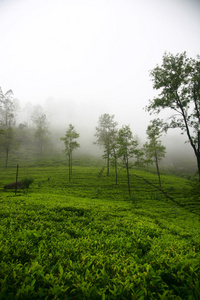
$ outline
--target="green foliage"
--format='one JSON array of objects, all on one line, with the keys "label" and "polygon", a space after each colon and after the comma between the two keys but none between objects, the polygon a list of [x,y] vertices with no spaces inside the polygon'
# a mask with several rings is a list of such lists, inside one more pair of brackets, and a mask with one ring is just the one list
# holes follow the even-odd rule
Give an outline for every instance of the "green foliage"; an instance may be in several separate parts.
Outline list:
[{"label": "green foliage", "polygon": [[65,137],[61,137],[61,140],[64,141],[65,147],[65,152],[67,155],[72,153],[76,148],[80,147],[80,146],[75,139],[79,138],[79,134],[75,131],[74,126],[71,124],[69,124],[69,127],[67,131],[66,132]]},{"label": "green foliage", "polygon": [[71,124],[69,124],[69,127],[67,131],[66,132],[65,137],[61,137],[60,139],[64,142],[65,146],[65,150],[64,151],[68,157],[69,173],[69,181],[71,180],[72,170],[72,154],[74,150],[80,146],[76,140],[78,137],[79,139],[79,134],[75,131],[74,126]]},{"label": "green foliage", "polygon": [[24,177],[26,178],[22,179],[23,187],[24,188],[28,191],[28,190],[30,186],[34,181],[34,179],[30,177]]},{"label": "green foliage", "polygon": [[118,152],[118,156],[123,159],[121,160],[126,164],[127,159],[131,158],[138,153],[136,149],[138,145],[138,143],[135,139],[134,141],[132,133],[130,126],[125,125],[127,126],[122,126],[122,127],[119,131],[117,140],[119,147]]},{"label": "green foliage", "polygon": [[[28,195],[20,194],[16,197],[12,192],[4,192],[0,190],[0,202],[1,208],[0,217],[0,299],[153,299],[199,299],[200,290],[199,286],[200,272],[199,262],[200,254],[199,215],[197,215],[200,204],[199,190],[191,185],[190,181],[173,176],[163,175],[163,185],[162,190],[158,189],[156,174],[135,170],[130,171],[131,180],[134,184],[134,192],[128,202],[123,200],[126,188],[126,174],[123,169],[119,174],[119,186],[114,185],[112,176],[98,178],[99,168],[93,167],[74,167],[74,173],[73,182],[66,184],[64,171],[65,167],[48,167],[20,168],[24,176],[32,176],[34,181],[30,188]],[[15,170],[2,171],[1,188],[5,182],[12,178]],[[180,212],[173,215],[171,210],[174,205]],[[191,213],[189,204],[193,204],[194,213]],[[37,185],[39,181],[43,183],[39,189]],[[131,203],[136,200],[137,206]],[[172,198],[167,198],[165,193]]]},{"label": "green foliage", "polygon": [[161,141],[158,139],[161,137],[161,133],[162,125],[159,119],[153,119],[155,120],[151,120],[151,123],[152,124],[148,125],[146,133],[147,133],[147,137],[149,141],[149,143],[147,143],[149,158],[153,158],[159,162],[165,155],[165,149],[167,148],[161,145]]},{"label": "green foliage", "polygon": [[0,125],[2,129],[6,129],[11,128],[15,125],[16,106],[14,102],[12,90],[8,90],[5,94],[3,93],[1,87],[0,88]]},{"label": "green foliage", "polygon": [[[39,158],[43,153],[43,148],[46,137],[49,132],[48,127],[49,127],[49,123],[48,123],[46,115],[41,112],[36,110],[34,114],[33,112],[32,119],[32,120],[36,126],[35,135],[36,138],[38,142],[38,152]],[[39,106],[38,110],[41,110]]]},{"label": "green foliage", "polygon": [[146,163],[150,164],[151,163],[155,162],[157,173],[159,180],[159,185],[161,186],[160,172],[159,165],[159,164],[163,157],[165,157],[166,149],[161,143],[162,142],[158,139],[161,137],[161,125],[162,125],[159,119],[155,119],[153,120],[152,120],[150,125],[147,128],[147,132],[146,130],[147,136],[149,141],[148,142],[144,144],[143,148],[146,158]]},{"label": "green foliage", "polygon": [[163,61],[161,66],[156,66],[151,72],[154,90],[155,89],[160,91],[159,96],[150,101],[149,106],[147,106],[147,110],[152,113],[159,113],[164,109],[171,109],[172,113],[171,117],[164,123],[164,128],[166,131],[170,128],[177,128],[181,129],[182,133],[186,133],[191,146],[193,148],[197,161],[200,181],[200,104],[200,56],[197,56],[197,59],[188,58],[185,52],[180,54],[174,55],[166,52],[163,56]]},{"label": "green foliage", "polygon": [[2,147],[6,154],[6,161],[5,166],[7,169],[8,163],[8,157],[10,153],[10,151],[17,147],[17,145],[15,137],[15,132],[14,128],[16,121],[16,112],[17,108],[14,101],[13,97],[13,93],[12,90],[8,90],[5,94],[2,91],[1,86],[0,88],[0,134],[1,138],[0,143],[0,150]]},{"label": "green foliage", "polygon": [[102,146],[104,150],[103,158],[107,160],[107,176],[109,176],[110,158],[110,157],[114,158],[114,164],[116,164],[116,158],[115,154],[116,146],[117,128],[116,127],[118,123],[114,121],[114,115],[110,115],[105,113],[99,117],[98,126],[96,127],[96,131],[95,135],[97,138],[97,142],[96,140],[95,144]]},{"label": "green foliage", "polygon": [[129,200],[134,204],[138,203],[137,202],[137,195],[133,193],[132,192],[129,196],[128,200]]},{"label": "green foliage", "polygon": [[130,177],[129,172],[131,164],[131,158],[135,157],[139,157],[141,153],[139,149],[136,147],[138,147],[138,143],[135,139],[134,141],[132,133],[130,126],[125,125],[127,126],[121,126],[123,127],[119,130],[117,140],[118,147],[117,156],[121,159],[122,165],[126,170],[127,174],[127,178],[129,197],[131,193],[130,184]]}]

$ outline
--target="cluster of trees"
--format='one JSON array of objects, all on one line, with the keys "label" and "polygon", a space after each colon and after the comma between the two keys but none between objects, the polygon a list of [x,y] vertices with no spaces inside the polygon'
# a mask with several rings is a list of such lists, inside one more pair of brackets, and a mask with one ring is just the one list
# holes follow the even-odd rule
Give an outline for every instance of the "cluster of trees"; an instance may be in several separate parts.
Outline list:
[{"label": "cluster of trees", "polygon": [[114,116],[107,114],[101,115],[96,130],[97,144],[103,147],[104,151],[103,157],[107,160],[107,175],[109,175],[110,163],[115,167],[116,181],[117,184],[117,167],[120,159],[122,165],[126,168],[129,193],[130,193],[129,173],[130,161],[135,156],[134,164],[149,163],[155,162],[160,185],[161,185],[159,163],[165,154],[165,147],[161,144],[160,137],[163,131],[167,132],[171,128],[177,128],[181,129],[181,133],[186,133],[190,144],[194,151],[196,157],[199,177],[200,182],[200,56],[197,56],[197,59],[188,58],[185,52],[180,54],[174,55],[166,52],[163,56],[163,61],[161,66],[157,66],[152,70],[150,74],[152,78],[154,89],[160,91],[160,94],[152,100],[150,100],[146,110],[151,113],[159,114],[164,109],[169,109],[173,112],[166,122],[161,119],[156,119],[152,120],[146,131],[148,139],[148,142],[144,144],[143,149],[138,149],[138,142],[133,137],[130,127],[126,125],[117,131],[117,122],[114,121]]},{"label": "cluster of trees", "polygon": [[131,129],[129,125],[124,125],[118,131],[117,127],[118,123],[114,121],[114,115],[104,114],[99,117],[98,125],[96,128],[96,132],[95,136],[97,137],[96,145],[97,144],[103,147],[104,151],[103,157],[107,160],[107,176],[109,176],[109,169],[111,164],[115,170],[116,185],[118,178],[117,172],[118,170],[118,166],[126,168],[128,188],[129,195],[131,193],[130,186],[130,179],[129,172],[130,168],[134,165],[142,166],[144,163],[151,164],[155,161],[158,175],[159,179],[159,184],[161,185],[159,166],[159,163],[165,155],[165,147],[161,143],[160,139],[160,134],[159,121],[153,120],[147,129],[148,140],[143,147],[144,148],[139,148],[138,140],[134,139]]},{"label": "cluster of trees", "polygon": [[[162,64],[156,67],[151,71],[150,75],[152,79],[154,89],[160,92],[157,97],[149,101],[149,105],[146,106],[146,110],[151,114],[158,114],[165,109],[172,112],[170,116],[167,120],[158,119],[153,119],[146,130],[148,142],[143,145],[142,149],[138,149],[138,142],[133,137],[130,126],[125,125],[120,129],[117,128],[117,123],[114,119],[114,115],[104,114],[99,117],[98,125],[96,128],[96,144],[102,146],[104,151],[103,157],[107,160],[107,173],[108,177],[111,164],[115,169],[116,183],[118,166],[122,165],[126,168],[129,191],[130,194],[129,173],[130,165],[135,164],[151,164],[154,160],[156,167],[160,184],[161,186],[159,163],[165,154],[165,148],[161,143],[160,138],[163,131],[167,132],[170,128],[179,128],[182,133],[186,133],[189,142],[194,152],[197,163],[199,178],[200,182],[200,55],[195,59],[187,57],[186,52],[175,55],[168,53],[164,53]],[[16,104],[11,89],[4,94],[0,88],[0,145],[4,150],[6,154],[6,167],[8,162],[8,156],[10,151],[13,147],[17,147],[17,141],[15,133],[15,122]],[[48,122],[45,114],[41,114],[32,115],[32,121],[35,126],[35,130],[34,134],[37,141],[38,155],[41,155],[43,151],[43,144],[48,133]],[[72,153],[76,148],[80,146],[76,140],[79,136],[72,124],[70,124],[65,136],[61,138],[65,145],[65,151],[68,157],[69,165],[69,180],[71,179],[72,171]],[[24,125],[22,124],[19,126],[22,131]]]},{"label": "cluster of trees", "polygon": [[[140,165],[145,163],[152,164],[155,160],[160,186],[161,184],[159,166],[159,162],[165,154],[165,147],[161,145],[159,122],[158,120],[153,120],[147,130],[148,140],[145,144],[142,150],[138,148],[138,141],[132,137],[133,135],[129,125],[125,125],[118,129],[117,128],[118,123],[114,119],[114,115],[104,114],[99,117],[98,124],[95,135],[97,139],[95,143],[103,148],[103,157],[106,161],[107,167],[107,176],[109,176],[110,166],[113,166],[115,170],[116,185],[118,182],[118,167],[125,167],[127,175],[128,191],[130,195],[131,191],[130,186],[130,179],[129,172],[132,165]],[[66,132],[65,137],[61,138],[65,145],[65,151],[68,157],[69,175],[69,181],[71,180],[72,170],[72,152],[80,146],[76,140],[80,135],[75,131],[74,127],[71,123]]]},{"label": "cluster of trees", "polygon": [[14,134],[13,129],[16,121],[15,120],[16,103],[13,100],[13,94],[12,90],[7,91],[4,95],[0,87],[0,133],[1,145],[4,149],[6,154],[6,168],[8,163],[8,158],[9,152],[12,147],[14,143]]},{"label": "cluster of trees", "polygon": [[47,135],[49,133],[48,128],[48,122],[46,116],[39,107],[33,110],[31,118],[34,128],[33,133],[31,129],[26,135],[27,124],[21,123],[16,127],[16,119],[19,107],[16,99],[14,98],[12,90],[7,91],[5,95],[0,87],[0,150],[5,152],[6,156],[5,162],[5,166],[7,169],[9,155],[12,150],[18,149],[22,141],[26,140],[27,144],[31,142],[32,143],[34,138],[35,147],[37,150],[38,156],[41,156],[43,151],[43,145]]}]

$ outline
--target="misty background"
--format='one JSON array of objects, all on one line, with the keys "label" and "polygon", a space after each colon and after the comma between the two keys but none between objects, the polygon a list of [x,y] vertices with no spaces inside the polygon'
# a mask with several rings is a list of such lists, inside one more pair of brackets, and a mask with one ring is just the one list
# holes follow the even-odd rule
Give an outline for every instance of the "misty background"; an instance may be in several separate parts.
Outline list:
[{"label": "misty background", "polygon": [[[186,51],[188,56],[195,58],[200,52],[200,0],[194,0],[56,0],[0,0],[0,34],[1,38],[0,57],[0,85],[4,93],[9,89],[13,89],[14,97],[18,99],[19,107],[17,121],[31,126],[31,114],[35,107],[40,106],[47,117],[51,134],[59,148],[62,143],[59,138],[64,135],[69,123],[73,124],[80,135],[79,142],[83,152],[98,153],[98,148],[92,144],[95,140],[94,133],[100,115],[106,113],[113,114],[120,127],[124,124],[130,125],[133,135],[137,136],[142,144],[146,139],[146,129],[150,120],[155,116],[150,116],[144,109],[150,99],[156,95],[148,72],[162,62],[162,57],[165,51],[175,54]],[[190,145],[183,142],[187,139],[180,135],[180,130],[171,130],[163,139],[163,143],[167,148],[167,155],[172,165],[175,160],[187,160],[191,165],[196,163]],[[168,113],[163,113],[162,118],[168,118]]]}]

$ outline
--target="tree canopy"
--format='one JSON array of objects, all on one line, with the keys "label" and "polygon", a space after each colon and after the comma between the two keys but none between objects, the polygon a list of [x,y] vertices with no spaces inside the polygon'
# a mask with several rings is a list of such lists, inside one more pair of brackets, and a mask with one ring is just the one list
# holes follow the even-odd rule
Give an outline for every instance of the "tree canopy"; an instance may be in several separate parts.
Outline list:
[{"label": "tree canopy", "polygon": [[104,149],[104,153],[103,157],[107,160],[107,176],[109,176],[109,172],[110,160],[111,152],[113,148],[115,141],[117,132],[117,128],[116,127],[118,123],[114,121],[114,115],[105,114],[99,116],[98,126],[96,127],[96,131],[95,135],[97,138],[97,140],[95,144],[97,144],[103,147]]},{"label": "tree canopy", "polygon": [[8,159],[9,153],[11,149],[16,148],[17,145],[15,139],[15,135],[14,128],[16,121],[16,113],[17,109],[16,104],[13,97],[13,93],[12,90],[8,90],[5,95],[0,87],[0,126],[1,142],[0,146],[2,146],[5,151],[6,155],[6,161],[5,166],[7,167],[8,163]]},{"label": "tree canopy", "polygon": [[166,52],[163,56],[162,66],[157,65],[150,73],[153,83],[153,87],[160,92],[159,95],[149,102],[147,109],[150,113],[154,113],[158,114],[162,110],[167,108],[171,109],[172,113],[169,119],[163,123],[163,129],[166,131],[171,128],[179,128],[182,133],[186,133],[190,144],[194,151],[197,161],[199,176],[200,181],[200,56],[198,55],[196,59],[188,58],[186,52],[175,55]]},{"label": "tree canopy", "polygon": [[130,186],[130,180],[129,171],[131,163],[130,164],[130,159],[136,156],[136,157],[140,155],[140,151],[137,149],[138,145],[138,143],[133,137],[132,132],[129,125],[125,125],[119,130],[117,139],[118,147],[118,156],[121,160],[123,168],[124,166],[125,168],[127,173],[128,191],[130,196],[131,191]]},{"label": "tree canopy", "polygon": [[65,145],[65,149],[64,151],[68,157],[69,169],[69,181],[71,180],[72,170],[72,153],[76,148],[80,147],[79,143],[75,140],[80,136],[75,130],[74,126],[71,124],[69,124],[69,126],[66,132],[65,136],[60,138],[64,143]]},{"label": "tree canopy", "polygon": [[163,146],[160,139],[161,135],[161,123],[159,119],[155,119],[151,121],[150,125],[148,125],[146,132],[147,134],[148,142],[145,143],[143,147],[144,151],[146,155],[147,161],[148,163],[152,163],[155,162],[159,182],[160,187],[161,185],[160,171],[159,164],[163,157],[165,157],[165,151],[166,147]]}]

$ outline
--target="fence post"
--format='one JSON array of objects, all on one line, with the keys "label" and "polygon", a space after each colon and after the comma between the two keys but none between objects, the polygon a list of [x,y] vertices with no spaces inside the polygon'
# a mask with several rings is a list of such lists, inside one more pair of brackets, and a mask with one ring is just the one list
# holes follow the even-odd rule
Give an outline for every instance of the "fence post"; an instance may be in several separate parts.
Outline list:
[{"label": "fence post", "polygon": [[18,174],[19,166],[17,163],[16,177],[15,191],[15,196],[17,192],[18,180]]}]

